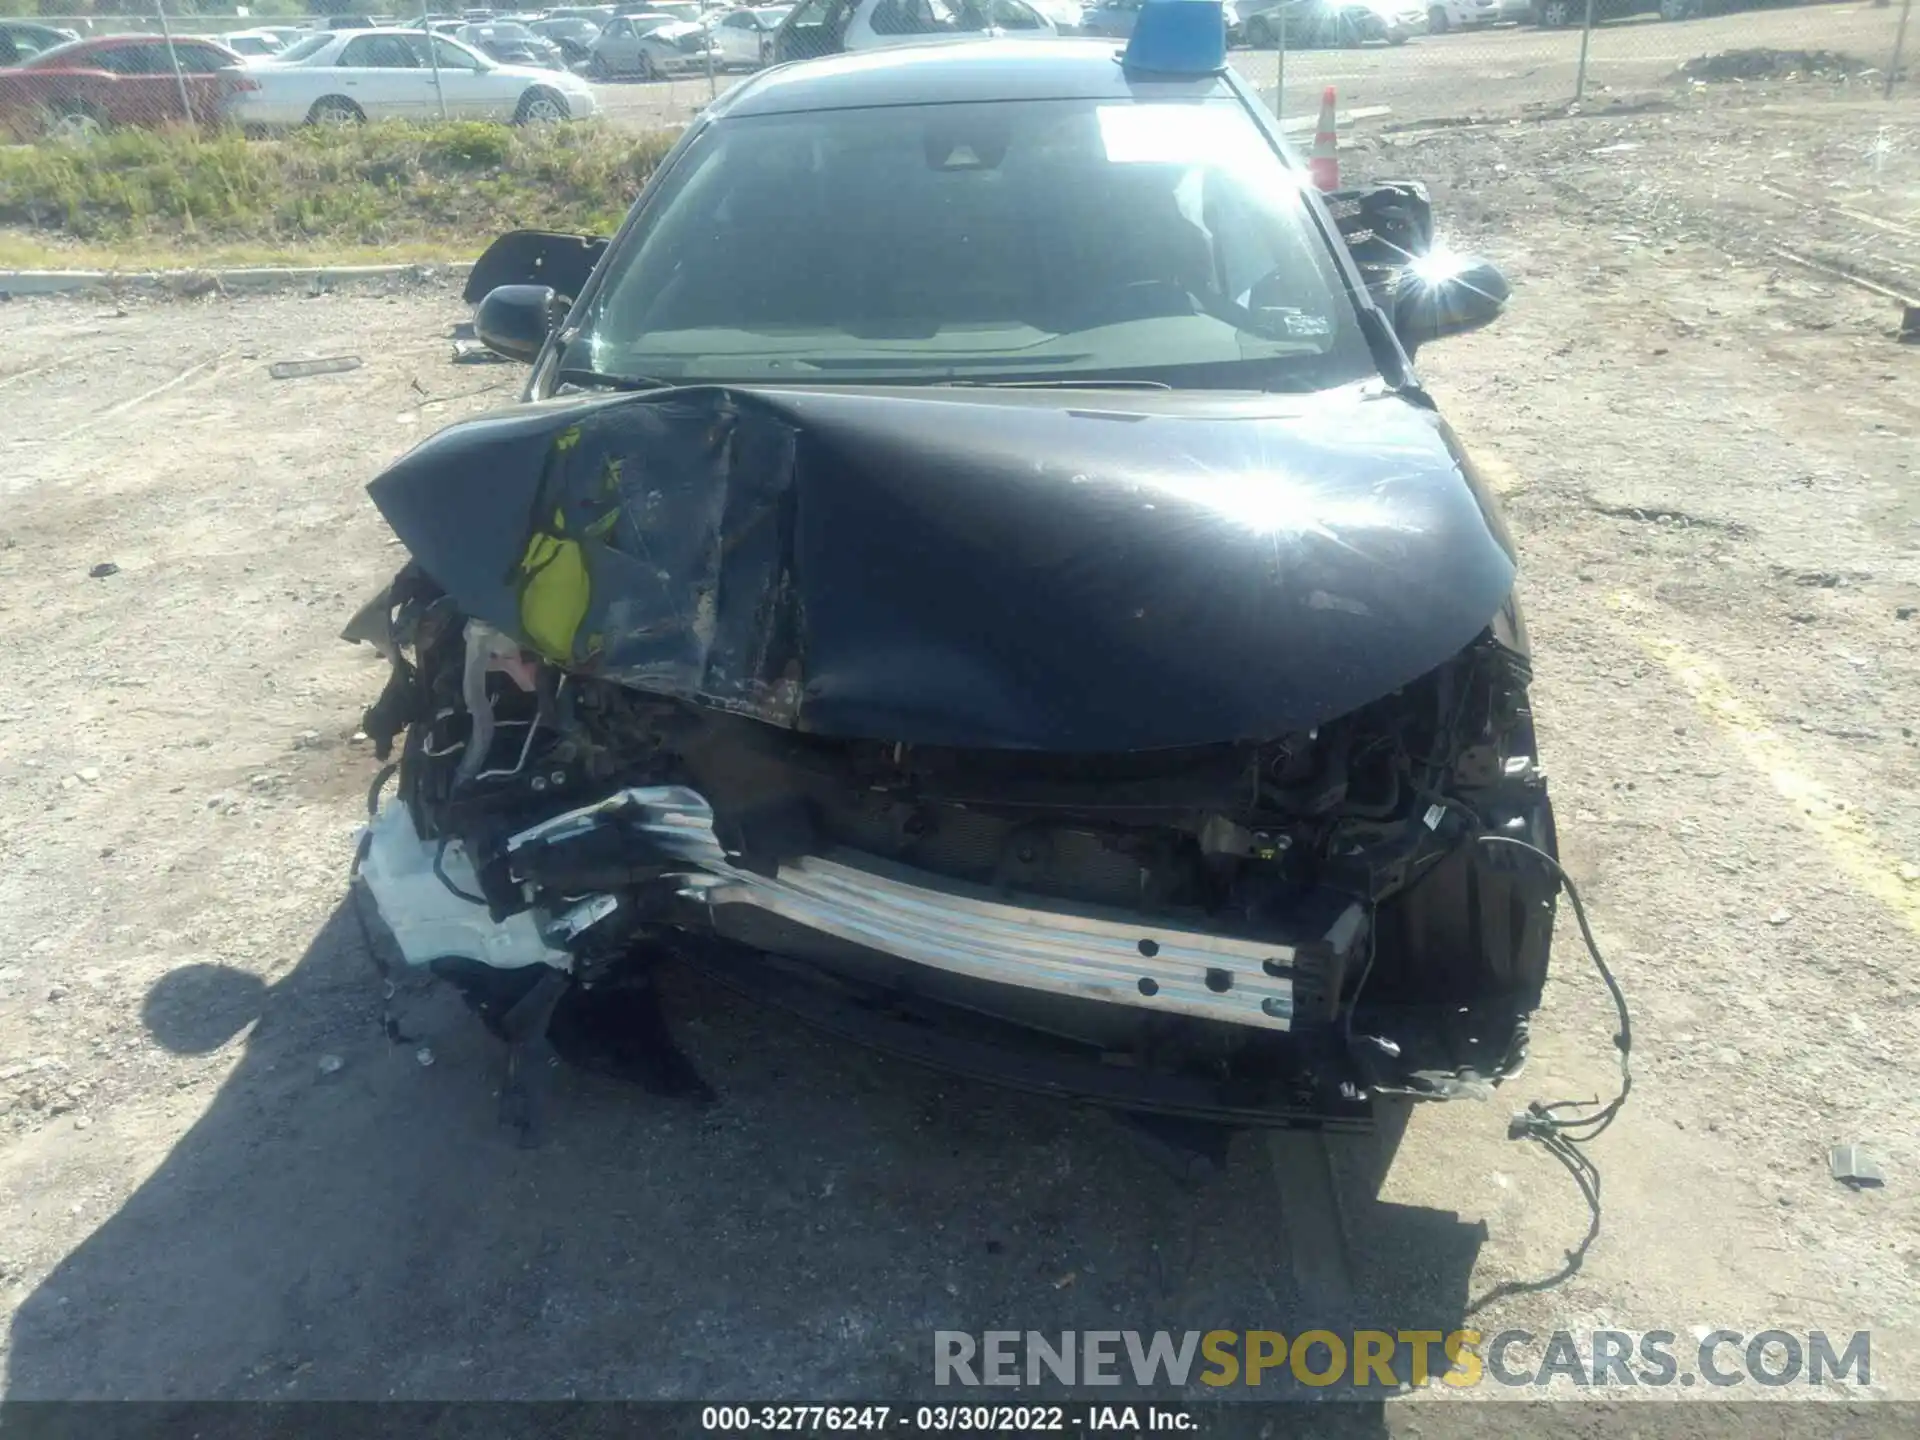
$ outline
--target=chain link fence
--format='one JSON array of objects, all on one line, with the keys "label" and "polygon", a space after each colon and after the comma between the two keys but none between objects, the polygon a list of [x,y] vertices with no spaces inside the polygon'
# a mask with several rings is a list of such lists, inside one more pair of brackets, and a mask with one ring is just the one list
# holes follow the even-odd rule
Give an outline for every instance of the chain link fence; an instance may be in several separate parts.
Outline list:
[{"label": "chain link fence", "polygon": [[[1850,0],[1846,3],[1753,3],[1749,0],[1234,0],[1230,10],[1231,62],[1294,131],[1311,130],[1325,91],[1333,89],[1343,124],[1376,120],[1396,126],[1430,121],[1444,124],[1570,105],[1616,103],[1629,96],[1793,78],[1811,80],[1897,103],[1913,93],[1908,56],[1920,43],[1910,24],[1913,0]],[[45,20],[96,36],[142,33],[180,40],[161,51],[173,71],[171,91],[156,87],[144,102],[155,120],[208,119],[221,98],[193,37],[281,22],[240,16],[170,15],[164,3],[145,14]],[[681,127],[740,76],[694,72],[665,80],[624,75],[598,85],[602,109],[615,123],[640,130]],[[1081,29],[1122,38],[1141,0],[1094,0],[1082,14]],[[929,11],[944,0],[900,0]]]},{"label": "chain link fence", "polygon": [[[1735,87],[1759,81],[1803,79],[1865,98],[1902,102],[1916,92],[1907,76],[1920,38],[1907,23],[1913,1],[1738,5],[1736,0],[1289,0],[1243,0],[1232,34],[1231,62],[1295,132],[1311,129],[1326,88],[1333,87],[1343,122],[1451,123],[1579,104],[1591,107],[1655,93],[1670,96],[1705,87]],[[600,86],[607,111],[623,123],[671,127],[684,124],[738,77],[725,74],[712,86],[701,76],[654,82],[626,81]],[[1094,24],[1104,7],[1094,4],[1086,14]]]},{"label": "chain link fence", "polygon": [[1852,85],[1890,95],[1903,61],[1905,23],[1912,2],[1738,5],[1718,0],[1409,0],[1391,36],[1293,47],[1270,19],[1258,27],[1259,48],[1237,53],[1235,63],[1284,117],[1315,113],[1325,87],[1334,87],[1343,108],[1389,108],[1398,118],[1448,120],[1531,105],[1560,105],[1608,96],[1700,85],[1798,77]]}]

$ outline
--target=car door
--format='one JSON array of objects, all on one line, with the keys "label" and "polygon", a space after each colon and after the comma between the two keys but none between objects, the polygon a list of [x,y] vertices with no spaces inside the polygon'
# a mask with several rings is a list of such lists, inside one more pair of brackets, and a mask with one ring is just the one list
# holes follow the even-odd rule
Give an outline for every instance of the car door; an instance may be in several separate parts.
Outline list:
[{"label": "car door", "polygon": [[758,63],[758,29],[755,17],[749,11],[736,11],[725,16],[713,30],[719,49],[719,59],[726,65],[753,65]]},{"label": "car door", "polygon": [[352,100],[369,119],[424,119],[438,112],[430,71],[423,68],[406,36],[372,31],[355,36],[341,50],[333,68],[342,93]]},{"label": "car door", "polygon": [[113,77],[112,82],[91,84],[84,96],[109,123],[147,128],[186,119],[177,82],[163,42],[131,40],[89,51],[80,62],[90,68],[105,71]]},{"label": "car door", "polygon": [[840,52],[844,48],[854,14],[855,0],[802,0],[786,18],[775,38],[774,59],[778,62],[811,58]]},{"label": "car door", "polygon": [[639,68],[637,37],[632,21],[625,17],[616,17],[602,32],[595,44],[595,53],[605,70],[617,73],[627,73]]},{"label": "car door", "polygon": [[[844,45],[847,50],[854,51],[924,43],[934,39],[954,37],[969,28],[958,14],[942,0],[874,0],[871,5],[863,5],[846,29]],[[969,27],[976,35],[986,27],[983,18]]]},{"label": "car door", "polygon": [[[442,99],[449,119],[512,119],[525,86],[503,73],[487,57],[445,35],[432,35],[433,56],[426,54],[427,38],[416,35],[410,38],[419,65],[426,66],[430,107],[436,115]],[[437,65],[438,94],[433,93]]]}]

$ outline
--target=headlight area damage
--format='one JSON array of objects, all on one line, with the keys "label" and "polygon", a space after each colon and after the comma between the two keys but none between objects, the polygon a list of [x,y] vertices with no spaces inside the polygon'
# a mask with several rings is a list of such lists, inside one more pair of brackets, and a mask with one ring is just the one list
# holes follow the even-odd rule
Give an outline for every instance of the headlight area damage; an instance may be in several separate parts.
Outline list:
[{"label": "headlight area damage", "polygon": [[1401,396],[1361,389],[1307,399],[1128,393],[1112,410],[1038,391],[684,388],[523,406],[446,430],[374,482],[370,493],[414,558],[347,631],[382,648],[393,673],[364,725],[385,758],[399,741],[397,780],[362,841],[357,883],[404,960],[458,982],[511,1043],[509,1100],[524,1102],[530,1048],[591,1014],[632,1016],[618,1037],[668,1090],[700,1089],[652,1008],[622,1006],[667,955],[863,1041],[961,1072],[1134,1111],[1242,1125],[1366,1126],[1374,1093],[1480,1094],[1519,1066],[1547,964],[1556,882],[1524,849],[1475,843],[1490,832],[1553,851],[1552,822],[1526,701],[1528,670],[1507,540],[1442,422]]}]

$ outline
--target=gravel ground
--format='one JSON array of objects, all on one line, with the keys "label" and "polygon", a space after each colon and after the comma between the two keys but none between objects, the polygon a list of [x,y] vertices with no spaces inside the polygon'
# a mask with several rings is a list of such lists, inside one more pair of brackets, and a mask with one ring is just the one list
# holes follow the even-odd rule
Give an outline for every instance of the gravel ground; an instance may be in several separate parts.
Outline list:
[{"label": "gravel ground", "polygon": [[[457,292],[429,286],[382,294],[188,301],[15,301],[0,308],[0,614],[9,666],[0,717],[0,1225],[8,1395],[30,1397],[902,1397],[928,1391],[933,1328],[1303,1328],[1271,1176],[1257,1141],[1197,1194],[1180,1190],[1098,1115],[940,1080],[813,1036],[682,975],[670,997],[689,1051],[722,1096],[702,1111],[566,1074],[545,1150],[516,1151],[493,1121],[496,1048],[448,997],[425,988],[396,995],[397,1045],[341,894],[372,759],[352,737],[383,672],[336,631],[398,561],[360,485],[432,427],[507,397],[519,371],[449,361]],[[1500,1290],[1555,1275],[1587,1225],[1579,1194],[1548,1156],[1503,1138],[1515,1103],[1606,1089],[1610,1014],[1566,915],[1531,1068],[1499,1102],[1421,1109],[1361,1230],[1363,1312],[1395,1326],[1568,1327],[1874,1330],[1873,1393],[1920,1397],[1920,1116],[1910,1058],[1920,1046],[1920,489],[1920,348],[1895,344],[1888,300],[1777,257],[1780,246],[1898,279],[1920,236],[1915,116],[1785,86],[1743,102],[1374,136],[1348,167],[1427,176],[1457,241],[1490,251],[1516,284],[1508,318],[1421,357],[1441,404],[1501,488],[1522,548],[1542,732],[1568,859],[1636,1014],[1636,1091],[1627,1116],[1592,1149],[1605,1177],[1605,1228],[1578,1274],[1544,1290]],[[1869,1143],[1889,1183],[1857,1194],[1827,1177],[1828,1145]],[[351,372],[274,382],[269,361],[350,352],[365,362]],[[1382,1427],[1411,1434],[1407,1406],[1388,1406]]]}]

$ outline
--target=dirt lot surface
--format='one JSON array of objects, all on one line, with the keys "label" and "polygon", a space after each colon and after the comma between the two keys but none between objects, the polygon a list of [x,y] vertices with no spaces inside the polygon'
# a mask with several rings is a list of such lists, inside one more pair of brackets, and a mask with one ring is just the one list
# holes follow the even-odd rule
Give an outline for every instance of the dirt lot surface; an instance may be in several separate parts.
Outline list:
[{"label": "dirt lot surface", "polygon": [[[376,469],[439,424],[507,397],[519,371],[449,362],[453,289],[244,300],[14,302],[0,308],[0,621],[8,664],[0,731],[0,1253],[8,1393],[16,1397],[904,1397],[929,1391],[934,1328],[1303,1328],[1266,1151],[1246,1139],[1223,1176],[1185,1193],[1097,1115],[946,1081],[817,1038],[683,974],[670,996],[687,1048],[722,1096],[702,1111],[567,1073],[545,1150],[517,1151],[493,1117],[499,1050],[448,996],[423,988],[395,996],[396,1044],[342,890],[373,759],[353,735],[383,667],[336,631],[400,560],[360,488]],[[1506,267],[1517,293],[1505,320],[1421,357],[1442,406],[1506,494],[1536,651],[1540,725],[1567,857],[1635,1012],[1637,1090],[1624,1119],[1593,1148],[1605,1178],[1605,1228],[1578,1275],[1539,1291],[1586,1229],[1586,1206],[1551,1157],[1504,1138],[1507,1113],[1528,1099],[1605,1092],[1611,1016],[1566,912],[1531,1069],[1499,1101],[1420,1110],[1375,1208],[1358,1214],[1365,1316],[1388,1324],[1534,1328],[1874,1330],[1872,1393],[1920,1398],[1920,765],[1920,348],[1895,343],[1896,305],[1774,253],[1845,262],[1895,284],[1920,257],[1920,127],[1913,113],[1781,85],[1680,109],[1374,136],[1348,166],[1431,178],[1445,223]],[[1829,1145],[1868,1144],[1888,1183],[1856,1193],[1828,1177]],[[348,373],[274,382],[271,360],[349,352],[366,362]],[[1425,1424],[1389,1405],[1384,1429]]]}]

